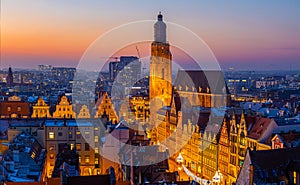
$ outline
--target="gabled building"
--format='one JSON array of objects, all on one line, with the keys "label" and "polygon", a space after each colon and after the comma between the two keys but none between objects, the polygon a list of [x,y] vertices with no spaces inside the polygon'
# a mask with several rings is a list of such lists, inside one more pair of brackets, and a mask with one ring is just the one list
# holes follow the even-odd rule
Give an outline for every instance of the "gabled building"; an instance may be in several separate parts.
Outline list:
[{"label": "gabled building", "polygon": [[75,113],[73,110],[72,106],[67,97],[65,95],[61,97],[59,104],[56,105],[56,109],[54,113],[53,111],[53,118],[76,118],[76,114]]},{"label": "gabled building", "polygon": [[43,98],[40,97],[37,102],[33,107],[33,111],[31,117],[34,118],[50,118],[51,116],[49,111],[50,107],[51,106],[47,105],[43,99]]},{"label": "gabled building", "polygon": [[[238,134],[239,132],[239,128],[240,128],[236,122],[236,119],[235,114],[233,114],[231,119],[230,120],[230,138],[229,145],[230,149],[229,162],[229,182],[230,184],[235,182],[241,166],[243,165],[238,163],[242,161],[243,161],[244,157],[242,152],[241,154],[239,151],[240,144],[239,141],[241,141],[240,135]],[[244,142],[244,137],[243,140]],[[244,147],[243,145],[242,148]]]},{"label": "gabled building", "polygon": [[286,185],[296,185],[300,184],[300,147],[295,148],[286,148],[274,150],[252,150],[248,149],[243,166],[237,180],[236,184],[257,184],[261,185],[265,184],[265,185],[269,184]]},{"label": "gabled building", "polygon": [[[300,133],[298,132],[291,131],[287,133],[278,133],[273,136],[271,140],[271,143],[272,149],[286,148],[291,147],[296,147],[300,146]],[[299,124],[298,126],[300,126]]]},{"label": "gabled building", "polygon": [[245,157],[247,148],[259,150],[268,150],[272,148],[267,142],[268,138],[272,135],[273,130],[278,127],[275,121],[272,119],[261,117],[254,117],[248,114],[246,119],[244,111],[238,118],[235,113],[232,114],[232,118],[230,120],[230,131],[229,136],[230,140],[229,145],[230,149],[229,164],[229,172],[228,170],[229,183],[234,183],[236,180],[239,173],[244,162]]},{"label": "gabled building", "polygon": [[271,149],[271,147],[270,145],[266,143],[268,139],[272,134],[274,130],[279,126],[277,124],[273,119],[261,117],[258,117],[256,120],[255,124],[254,124],[249,132],[247,139],[247,146],[251,148],[251,149],[262,150]]},{"label": "gabled building", "polygon": [[27,118],[30,116],[29,103],[27,102],[22,101],[21,98],[15,95],[13,96],[8,98],[8,101],[6,101],[0,102],[0,114],[1,118]]},{"label": "gabled building", "polygon": [[225,119],[224,119],[221,130],[220,135],[220,137],[218,147],[218,169],[223,176],[223,179],[225,185],[228,181],[229,177],[229,163],[230,155],[229,138],[228,125]]},{"label": "gabled building", "polygon": [[114,106],[110,98],[109,97],[107,92],[106,92],[102,94],[97,101],[96,105],[97,111],[95,117],[96,118],[98,118],[104,114],[104,111],[108,116],[108,120],[113,121],[111,122],[115,123],[119,122],[119,119],[114,108]]},{"label": "gabled building", "polygon": [[91,117],[88,107],[86,105],[82,105],[80,110],[77,116],[77,118],[85,118],[86,119],[91,118]]}]

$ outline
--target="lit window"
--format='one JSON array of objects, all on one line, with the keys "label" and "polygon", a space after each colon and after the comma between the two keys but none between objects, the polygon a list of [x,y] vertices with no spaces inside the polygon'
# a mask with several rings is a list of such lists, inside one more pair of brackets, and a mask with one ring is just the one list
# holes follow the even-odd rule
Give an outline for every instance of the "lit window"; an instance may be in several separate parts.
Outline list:
[{"label": "lit window", "polygon": [[49,139],[54,139],[54,132],[49,132]]},{"label": "lit window", "polygon": [[81,163],[81,156],[79,156],[79,163]]},{"label": "lit window", "polygon": [[54,154],[50,154],[50,159],[54,159]]},{"label": "lit window", "polygon": [[33,159],[35,159],[36,155],[36,153],[34,152],[32,152],[31,157]]},{"label": "lit window", "polygon": [[81,150],[81,145],[82,144],[78,143],[76,145],[76,150],[79,151]]},{"label": "lit window", "polygon": [[95,147],[95,153],[99,153],[99,148],[97,147]]},{"label": "lit window", "polygon": [[19,112],[21,111],[21,107],[19,105],[17,108],[18,113]]},{"label": "lit window", "polygon": [[89,139],[90,137],[90,132],[86,131],[85,134],[86,139]]},{"label": "lit window", "polygon": [[71,150],[73,150],[74,146],[74,144],[72,142],[70,145]]},{"label": "lit window", "polygon": [[95,127],[94,130],[97,131],[98,131],[98,127]]},{"label": "lit window", "polygon": [[90,163],[90,157],[91,156],[87,155],[85,157],[85,163]]},{"label": "lit window", "polygon": [[99,164],[98,158],[96,156],[95,161],[95,165]]},{"label": "lit window", "polygon": [[98,136],[95,136],[95,140],[94,138],[95,142],[98,142]]},{"label": "lit window", "polygon": [[7,107],[7,111],[11,111],[11,107]]}]

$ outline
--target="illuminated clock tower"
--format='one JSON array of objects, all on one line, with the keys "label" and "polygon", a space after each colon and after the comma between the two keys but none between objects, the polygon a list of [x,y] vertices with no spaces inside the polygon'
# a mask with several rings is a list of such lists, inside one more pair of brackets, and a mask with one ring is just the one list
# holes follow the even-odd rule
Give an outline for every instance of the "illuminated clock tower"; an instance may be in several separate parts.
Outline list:
[{"label": "illuminated clock tower", "polygon": [[155,107],[160,108],[164,106],[170,106],[172,94],[172,56],[170,51],[170,47],[166,40],[166,25],[163,21],[163,16],[159,13],[157,22],[154,25],[154,40],[151,46],[151,52],[150,75],[150,102],[155,102]]}]

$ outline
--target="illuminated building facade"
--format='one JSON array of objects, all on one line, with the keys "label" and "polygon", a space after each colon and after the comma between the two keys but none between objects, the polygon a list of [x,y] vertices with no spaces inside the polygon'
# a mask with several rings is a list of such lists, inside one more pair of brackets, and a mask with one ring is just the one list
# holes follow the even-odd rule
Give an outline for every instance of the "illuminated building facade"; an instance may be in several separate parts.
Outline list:
[{"label": "illuminated building facade", "polygon": [[53,114],[53,118],[76,118],[75,112],[73,110],[72,106],[69,101],[67,97],[66,96],[62,96],[60,100],[59,104],[56,105],[56,109],[54,113]]},{"label": "illuminated building facade", "polygon": [[1,118],[28,118],[30,115],[29,107],[29,103],[27,102],[22,101],[21,98],[15,95],[16,96],[9,97],[7,101],[0,102],[0,114]]},{"label": "illuminated building facade", "polygon": [[107,92],[106,92],[102,94],[97,101],[96,105],[97,109],[97,111],[95,117],[96,119],[104,114],[104,111],[108,117],[108,120],[114,122],[112,123],[119,122],[119,119],[114,108],[114,106],[110,98],[109,97]]},{"label": "illuminated building facade", "polygon": [[134,112],[135,116],[136,119],[140,121],[144,121],[149,118],[150,111],[149,108],[149,98],[150,97],[141,95],[142,96],[137,95],[135,96],[131,96],[129,100],[130,102],[130,109]]},{"label": "illuminated building facade", "polygon": [[236,119],[234,113],[233,116],[231,120],[230,121],[230,140],[229,145],[230,149],[229,170],[229,182],[231,183],[235,182],[238,174],[243,164],[244,159],[246,150],[246,141],[247,131],[244,114],[242,114],[240,123],[238,124],[236,123]]},{"label": "illuminated building facade", "polygon": [[91,117],[88,107],[86,105],[82,105],[80,110],[77,116],[77,118],[84,118],[82,119],[86,118],[85,119],[91,118]]},{"label": "illuminated building facade", "polygon": [[274,129],[278,127],[277,123],[272,119],[261,117],[253,117],[253,119],[246,120],[244,113],[242,113],[239,122],[237,117],[234,113],[230,119],[229,148],[230,153],[229,156],[228,182],[231,183],[235,183],[237,179],[244,162],[247,148],[254,150],[270,150],[272,145],[267,144],[267,139],[271,136]]},{"label": "illuminated building facade", "polygon": [[37,102],[33,107],[33,111],[31,117],[34,118],[50,118],[51,116],[49,110],[49,105],[47,105],[43,99],[43,98],[40,97]]},{"label": "illuminated building facade", "polygon": [[228,125],[225,118],[221,129],[219,142],[218,149],[218,168],[220,172],[223,176],[223,181],[225,185],[228,181],[229,169],[228,170],[229,164],[229,157],[230,153],[229,149],[229,138]]},{"label": "illuminated building facade", "polygon": [[154,25],[154,41],[152,42],[151,49],[150,75],[149,87],[150,113],[151,118],[150,119],[151,125],[155,125],[156,112],[163,106],[169,106],[171,102],[172,92],[172,55],[170,51],[170,46],[168,42],[167,44],[166,37],[166,25],[163,21],[163,16],[159,13],[157,21]]},{"label": "illuminated building facade", "polygon": [[47,161],[46,165],[47,175],[51,176],[53,171],[57,154],[63,151],[65,144],[70,145],[72,151],[75,148],[79,156],[80,171],[80,175],[95,175],[101,172],[100,168],[99,143],[100,136],[99,127],[92,123],[87,121],[69,120],[52,120],[48,119],[50,120],[46,120],[44,129],[45,135],[45,147],[48,151],[47,156]]}]

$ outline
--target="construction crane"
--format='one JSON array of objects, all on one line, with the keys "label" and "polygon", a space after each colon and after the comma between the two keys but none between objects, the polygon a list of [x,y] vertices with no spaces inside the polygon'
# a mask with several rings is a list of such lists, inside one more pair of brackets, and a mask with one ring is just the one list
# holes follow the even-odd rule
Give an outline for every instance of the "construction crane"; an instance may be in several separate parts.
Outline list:
[{"label": "construction crane", "polygon": [[[142,64],[140,53],[138,47],[136,46],[137,53],[139,58],[139,60]],[[144,71],[146,68],[144,63],[142,69],[142,74],[144,74]]]}]

